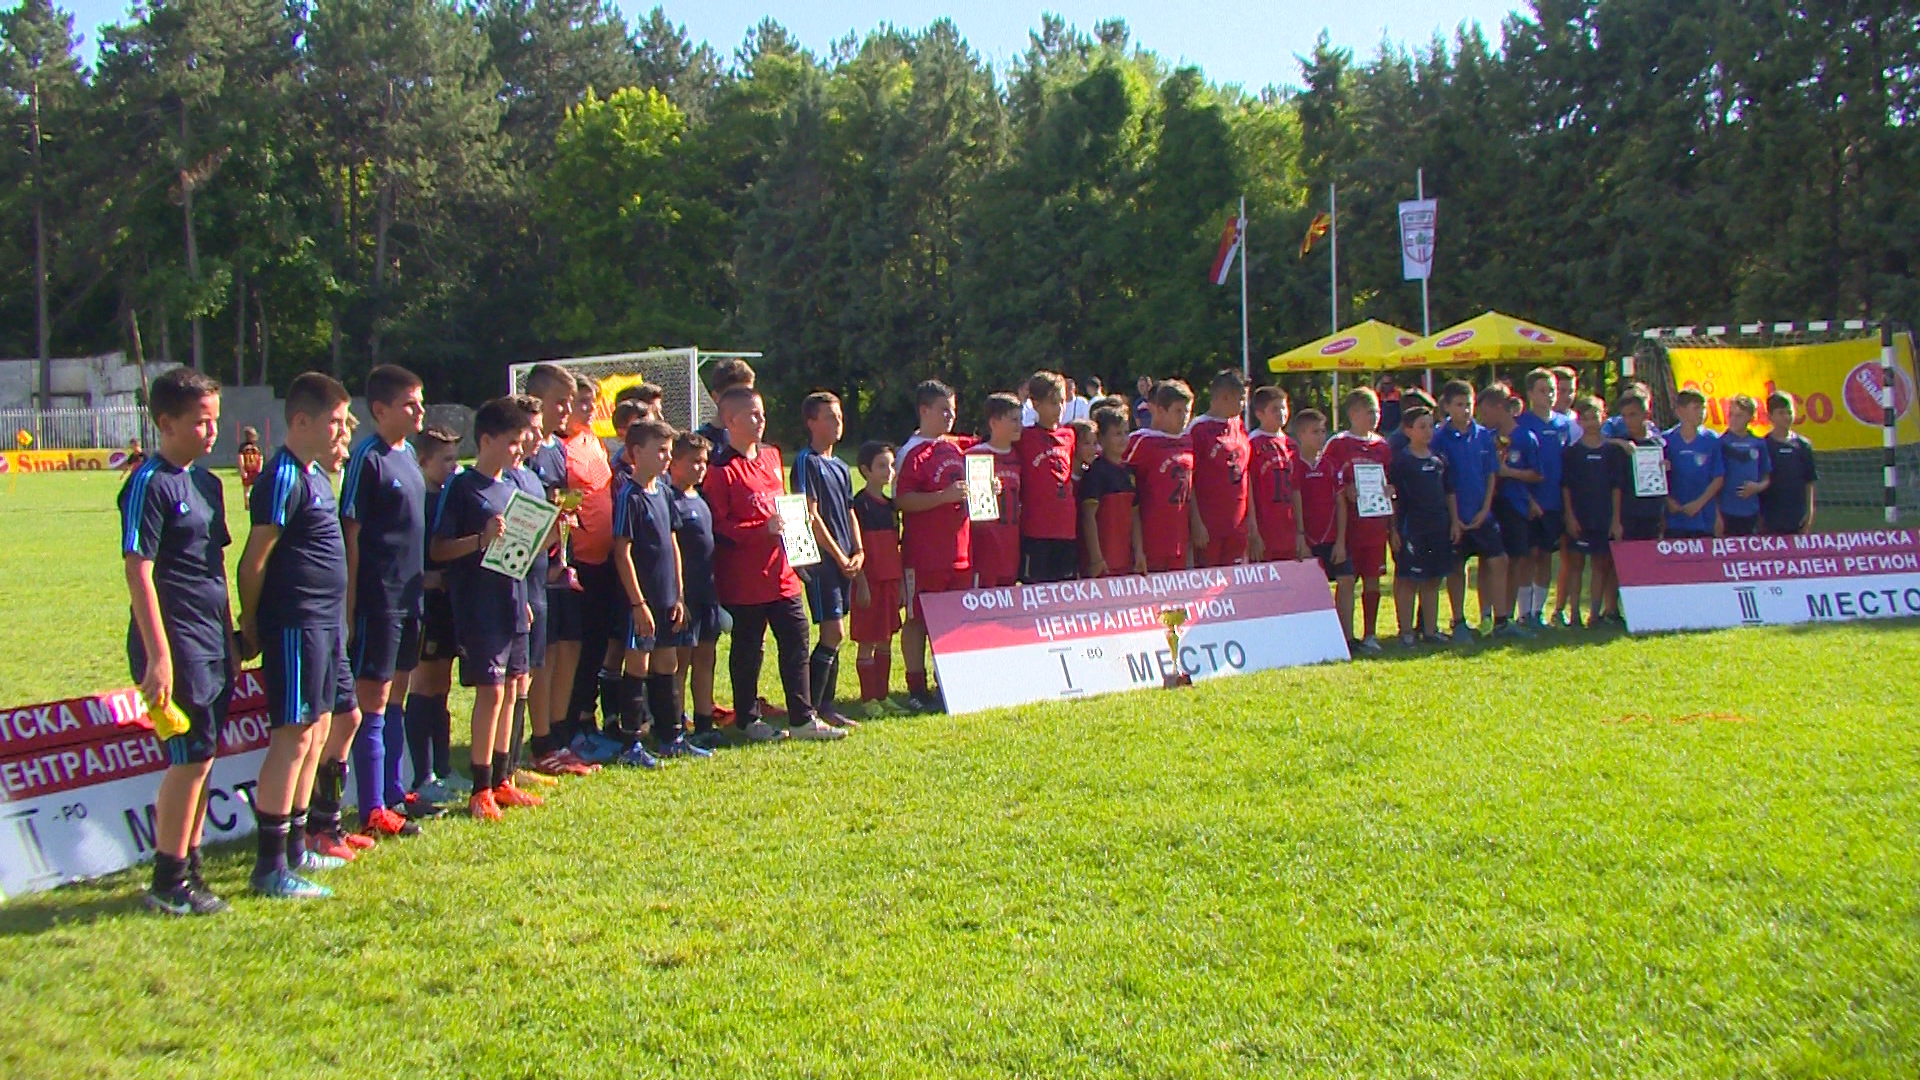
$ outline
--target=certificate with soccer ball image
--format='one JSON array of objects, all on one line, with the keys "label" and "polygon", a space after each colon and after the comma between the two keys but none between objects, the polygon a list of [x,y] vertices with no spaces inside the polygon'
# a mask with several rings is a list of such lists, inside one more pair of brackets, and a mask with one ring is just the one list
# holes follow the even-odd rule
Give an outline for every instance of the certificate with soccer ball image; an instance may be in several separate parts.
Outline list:
[{"label": "certificate with soccer ball image", "polygon": [[1390,517],[1393,511],[1391,499],[1387,491],[1386,474],[1383,466],[1372,462],[1356,462],[1353,467],[1357,514],[1363,518],[1381,518]]},{"label": "certificate with soccer ball image", "polygon": [[778,496],[776,506],[781,524],[782,537],[790,566],[799,568],[820,564],[822,557],[812,526],[806,497],[803,493]]},{"label": "certificate with soccer ball image", "polygon": [[1000,516],[998,497],[995,488],[995,461],[993,457],[985,454],[976,454],[965,457],[966,476],[965,481],[968,502],[969,520],[974,522],[997,521]]},{"label": "certificate with soccer ball image", "polygon": [[483,568],[511,578],[525,578],[560,513],[559,507],[521,491],[514,491],[503,515],[504,526],[500,534],[488,547],[482,557],[481,564]]},{"label": "certificate with soccer ball image", "polygon": [[1666,496],[1669,491],[1665,465],[1664,448],[1659,446],[1635,446],[1632,457],[1634,494],[1639,497]]}]

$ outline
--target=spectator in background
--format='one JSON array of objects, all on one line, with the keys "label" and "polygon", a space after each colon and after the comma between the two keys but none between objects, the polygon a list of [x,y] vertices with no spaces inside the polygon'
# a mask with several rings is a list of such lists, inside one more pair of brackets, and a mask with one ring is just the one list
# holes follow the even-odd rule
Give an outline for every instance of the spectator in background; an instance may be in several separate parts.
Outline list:
[{"label": "spectator in background", "polygon": [[1060,421],[1063,425],[1079,420],[1087,420],[1091,412],[1091,403],[1087,398],[1080,396],[1077,385],[1073,379],[1067,377],[1065,381],[1067,389]]},{"label": "spectator in background", "polygon": [[1390,435],[1400,427],[1403,410],[1400,392],[1393,377],[1389,375],[1381,375],[1377,382],[1376,391],[1380,401],[1381,417],[1378,432],[1383,435]]},{"label": "spectator in background", "polygon": [[1154,382],[1150,376],[1142,375],[1137,380],[1137,393],[1131,405],[1133,425],[1136,430],[1150,427],[1152,418],[1150,403]]}]

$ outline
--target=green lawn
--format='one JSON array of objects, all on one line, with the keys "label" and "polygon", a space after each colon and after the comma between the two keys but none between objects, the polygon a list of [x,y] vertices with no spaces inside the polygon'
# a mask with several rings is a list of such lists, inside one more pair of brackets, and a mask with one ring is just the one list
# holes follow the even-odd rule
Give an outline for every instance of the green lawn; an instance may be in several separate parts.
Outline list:
[{"label": "green lawn", "polygon": [[[1920,742],[1912,720],[1920,627],[1887,624],[1657,638],[1561,635],[1542,645],[1289,671],[1048,708],[874,723],[843,744],[729,752],[705,764],[586,778],[497,827],[449,820],[327,876],[340,895],[324,905],[274,905],[243,897],[248,851],[222,851],[212,869],[236,910],[214,921],[157,921],[136,909],[137,872],[0,906],[0,1076],[477,1077],[741,1076],[1910,1077],[1920,1072]],[[25,478],[0,500],[6,595],[0,699],[12,703],[125,681],[109,477]]]}]

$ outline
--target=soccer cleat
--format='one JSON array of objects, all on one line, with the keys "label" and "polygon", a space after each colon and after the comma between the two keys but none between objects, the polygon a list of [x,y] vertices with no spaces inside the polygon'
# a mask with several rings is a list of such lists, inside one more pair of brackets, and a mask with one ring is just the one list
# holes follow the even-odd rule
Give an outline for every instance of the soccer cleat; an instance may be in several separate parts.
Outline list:
[{"label": "soccer cleat", "polygon": [[694,744],[689,737],[682,736],[667,741],[659,745],[658,757],[665,759],[676,758],[703,759],[712,757],[712,751]]},{"label": "soccer cleat", "polygon": [[778,706],[763,697],[758,697],[756,701],[756,714],[763,718],[778,718],[787,716],[787,711],[784,707]]},{"label": "soccer cleat", "polygon": [[1419,642],[1419,636],[1411,632],[1400,634],[1399,639],[1401,647],[1408,649],[1415,648]]},{"label": "soccer cleat", "polygon": [[756,718],[739,730],[742,738],[751,743],[765,743],[779,741],[788,737],[788,733],[769,724],[765,720]]},{"label": "soccer cleat", "polygon": [[858,729],[861,725],[859,721],[836,710],[820,712],[819,717],[822,721],[835,728],[849,731]]},{"label": "soccer cleat", "polygon": [[375,846],[375,840],[369,835],[336,831],[333,836],[357,853]]},{"label": "soccer cleat", "polygon": [[847,731],[830,725],[817,717],[810,721],[790,726],[787,733],[794,739],[802,741],[835,741],[847,737]]},{"label": "soccer cleat", "polygon": [[715,704],[713,711],[713,717],[717,725],[724,725],[733,724],[736,720],[736,715],[732,709]]},{"label": "soccer cleat", "polygon": [[1473,631],[1466,622],[1455,622],[1451,630],[1451,643],[1456,644],[1467,644],[1473,640]]},{"label": "soccer cleat", "polygon": [[556,786],[560,782],[555,778],[524,769],[515,769],[512,775],[512,782],[518,787],[537,786]]},{"label": "soccer cleat", "polygon": [[613,761],[618,757],[620,750],[597,734],[590,735],[583,733],[574,738],[567,748],[579,759],[590,764],[601,764]]},{"label": "soccer cleat", "polygon": [[471,817],[482,820],[496,822],[504,820],[504,814],[497,803],[494,792],[486,789],[471,796],[468,802],[468,812]]},{"label": "soccer cleat", "polygon": [[1447,637],[1437,632],[1422,632],[1419,639],[1422,644],[1445,646],[1451,644],[1451,640]]},{"label": "soccer cleat", "polygon": [[288,869],[279,869],[265,876],[256,876],[249,882],[253,892],[264,897],[276,899],[323,899],[332,896],[332,889],[311,881]]},{"label": "soccer cleat", "polygon": [[338,860],[342,865],[355,859],[358,849],[347,841],[342,834],[331,832],[307,834],[307,851],[309,855],[317,854],[321,856]]},{"label": "soccer cleat", "polygon": [[440,777],[430,777],[427,781],[417,786],[414,792],[410,793],[409,805],[416,803],[423,803],[432,806],[456,804],[464,798]]},{"label": "soccer cleat", "polygon": [[155,913],[173,916],[213,915],[228,910],[228,903],[210,892],[183,883],[164,893],[150,889],[143,894],[143,905]]},{"label": "soccer cleat", "polygon": [[382,836],[409,837],[419,835],[419,826],[400,814],[389,808],[382,807],[369,814],[363,825],[363,832],[371,836]]},{"label": "soccer cleat", "polygon": [[931,714],[945,711],[930,692],[924,695],[909,694],[904,700],[903,705],[909,714]]},{"label": "soccer cleat", "polygon": [[1375,635],[1369,635],[1358,643],[1359,650],[1363,653],[1369,655],[1379,655],[1383,650]]},{"label": "soccer cleat", "polygon": [[615,760],[622,766],[651,769],[660,767],[660,762],[641,742],[636,742],[628,748]]},{"label": "soccer cleat", "polygon": [[1521,640],[1531,639],[1535,636],[1533,632],[1518,621],[1510,620],[1503,623],[1497,624],[1489,636],[1497,638]]},{"label": "soccer cleat", "polygon": [[686,738],[690,744],[700,749],[711,751],[719,749],[724,741],[722,734],[717,730],[709,729],[694,732]]},{"label": "soccer cleat", "polygon": [[451,773],[441,779],[442,783],[456,796],[456,800],[468,798],[473,792],[473,786],[471,780],[456,773]]},{"label": "soccer cleat", "polygon": [[408,792],[400,810],[408,819],[416,821],[441,817],[445,812],[443,807],[423,796],[418,792]]},{"label": "soccer cleat", "polygon": [[309,847],[304,853],[297,870],[305,872],[316,872],[334,870],[345,866],[351,860],[321,853]]},{"label": "soccer cleat", "polygon": [[540,758],[534,765],[535,771],[551,776],[579,776],[590,775],[599,770],[600,766],[584,762],[567,750],[556,750]]},{"label": "soccer cleat", "polygon": [[492,794],[497,805],[503,808],[530,808],[542,806],[545,800],[521,790],[512,783],[503,783],[492,789]]}]

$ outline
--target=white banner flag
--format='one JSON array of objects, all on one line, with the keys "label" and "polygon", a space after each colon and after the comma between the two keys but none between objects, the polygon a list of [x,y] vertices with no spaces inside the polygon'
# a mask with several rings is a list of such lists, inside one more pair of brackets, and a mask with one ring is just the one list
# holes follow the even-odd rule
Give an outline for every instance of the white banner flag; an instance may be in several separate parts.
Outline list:
[{"label": "white banner flag", "polygon": [[1437,222],[1437,199],[1399,202],[1399,218],[1403,259],[1403,280],[1425,280],[1431,277],[1435,248],[1435,237]]}]

